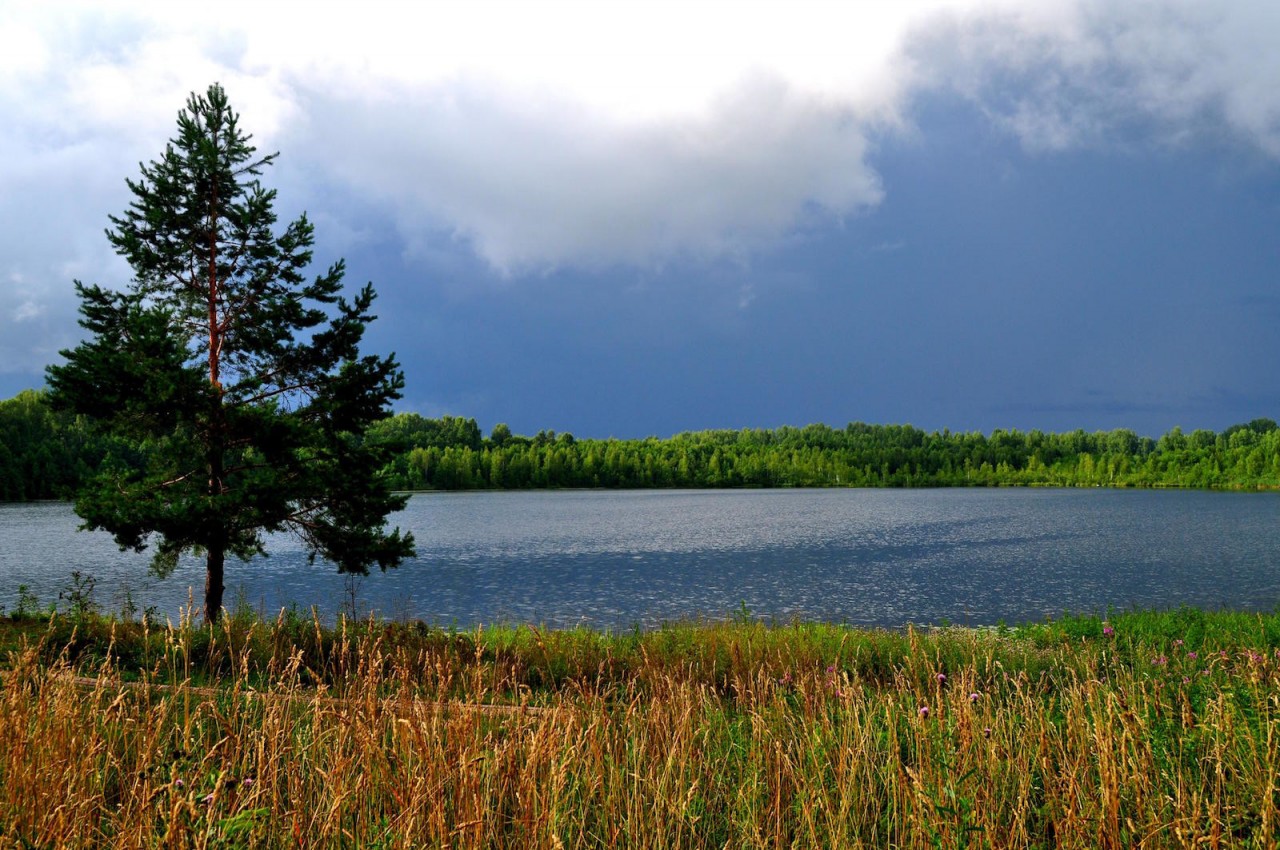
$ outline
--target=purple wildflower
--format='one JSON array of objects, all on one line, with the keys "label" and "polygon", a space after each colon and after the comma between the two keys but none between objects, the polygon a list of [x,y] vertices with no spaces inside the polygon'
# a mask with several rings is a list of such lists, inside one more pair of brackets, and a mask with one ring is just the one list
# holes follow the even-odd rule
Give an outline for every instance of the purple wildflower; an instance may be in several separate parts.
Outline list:
[{"label": "purple wildflower", "polygon": [[201,798],[201,802],[206,805],[212,803],[214,799],[214,793],[210,793]]},{"label": "purple wildflower", "polygon": [[930,715],[930,710],[928,706],[921,706],[918,711],[919,716],[923,719],[927,719]]},{"label": "purple wildflower", "polygon": [[1114,635],[1114,628],[1108,624],[1104,624],[1102,632],[1105,637],[1110,637]]},{"label": "purple wildflower", "polygon": [[936,679],[939,684],[945,683],[947,677],[945,673],[940,672],[936,674]]},{"label": "purple wildflower", "polygon": [[970,703],[976,703],[980,698],[980,694],[976,692],[971,692],[969,695]]},{"label": "purple wildflower", "polygon": [[1194,651],[1188,651],[1186,655],[1187,659],[1196,659],[1199,655]]},{"label": "purple wildflower", "polygon": [[177,778],[174,783],[176,787],[180,789],[185,787],[185,783],[183,779]]},{"label": "purple wildflower", "polygon": [[1160,655],[1153,659],[1153,664],[1158,666],[1167,664],[1168,658],[1164,655]]}]

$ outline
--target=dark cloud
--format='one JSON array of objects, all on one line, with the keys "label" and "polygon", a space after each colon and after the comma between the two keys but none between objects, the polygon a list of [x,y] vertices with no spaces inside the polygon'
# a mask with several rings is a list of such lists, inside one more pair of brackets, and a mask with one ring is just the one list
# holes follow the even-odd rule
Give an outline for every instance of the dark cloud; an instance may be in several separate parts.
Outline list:
[{"label": "dark cloud", "polygon": [[319,226],[318,263],[346,254],[353,284],[372,279],[382,295],[370,345],[399,353],[409,375],[406,408],[509,422],[518,432],[550,427],[587,436],[668,434],[681,429],[860,420],[963,429],[1132,427],[1147,434],[1275,416],[1274,274],[1280,209],[1280,55],[1270,43],[1280,15],[1271,4],[1126,3],[1015,4],[923,22],[904,43],[891,105],[869,117],[856,92],[813,91],[774,68],[738,75],[702,108],[621,119],[563,91],[522,88],[468,69],[424,82],[360,75],[355,64],[281,59],[234,27],[210,31],[130,16],[31,28],[31,50],[0,57],[0,395],[40,382],[42,367],[77,336],[71,279],[121,285],[129,273],[110,253],[101,229],[128,202],[123,180],[160,152],[185,93],[221,79],[265,149],[283,151],[272,175],[286,216],[308,209]]}]

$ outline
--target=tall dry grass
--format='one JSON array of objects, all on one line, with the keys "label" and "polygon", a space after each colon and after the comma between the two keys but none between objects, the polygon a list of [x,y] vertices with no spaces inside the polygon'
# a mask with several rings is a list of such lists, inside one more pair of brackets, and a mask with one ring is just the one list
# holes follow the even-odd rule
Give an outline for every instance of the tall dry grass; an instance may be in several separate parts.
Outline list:
[{"label": "tall dry grass", "polygon": [[[1121,653],[1104,638],[1038,643],[987,633],[876,635],[755,625],[693,627],[643,639],[528,632],[414,643],[379,628],[315,629],[306,640],[279,622],[209,634],[184,623],[129,641],[130,665],[121,666],[119,640],[90,662],[43,637],[10,654],[0,686],[0,844],[19,847],[1190,847],[1275,847],[1280,799],[1280,681],[1275,656],[1244,646],[1143,658],[1149,647]],[[523,661],[500,648],[517,639],[529,650]],[[201,682],[196,667],[220,672]]]}]

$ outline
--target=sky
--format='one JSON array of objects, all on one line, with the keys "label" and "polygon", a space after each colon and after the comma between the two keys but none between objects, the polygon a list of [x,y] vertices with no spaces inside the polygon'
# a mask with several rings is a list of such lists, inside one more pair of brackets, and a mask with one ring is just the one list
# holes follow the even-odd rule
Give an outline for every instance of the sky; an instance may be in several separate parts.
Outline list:
[{"label": "sky", "polygon": [[80,339],[73,280],[125,288],[131,275],[103,233],[130,200],[125,181],[162,153],[188,94],[220,81],[260,151],[281,153],[263,181],[276,190],[282,221],[305,212],[316,226],[316,272],[343,256],[352,289],[370,280],[379,294],[365,348],[398,356],[408,381],[397,410],[475,418],[485,432],[504,421],[518,434],[550,429],[583,437],[669,436],[679,431],[861,421],[963,431],[1130,428],[1148,436],[1280,416],[1280,3],[1059,0],[843,2],[365,2],[299,16],[290,4],[218,3],[216,21],[194,3],[0,1],[0,399],[43,384],[44,368]]}]

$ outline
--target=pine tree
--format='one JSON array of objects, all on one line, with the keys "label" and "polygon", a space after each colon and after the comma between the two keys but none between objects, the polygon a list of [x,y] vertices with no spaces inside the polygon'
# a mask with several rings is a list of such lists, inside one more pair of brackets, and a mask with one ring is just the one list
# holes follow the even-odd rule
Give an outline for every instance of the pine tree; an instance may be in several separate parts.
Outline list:
[{"label": "pine tree", "polygon": [[80,491],[75,506],[86,528],[108,530],[122,547],[140,551],[155,542],[154,571],[170,573],[183,552],[203,553],[206,563],[205,618],[212,623],[222,612],[225,558],[262,555],[264,534],[289,530],[301,536],[311,556],[334,562],[342,572],[365,574],[374,563],[386,570],[413,553],[413,536],[385,530],[386,515],[404,506],[405,497],[393,495],[376,473],[384,461],[379,449],[363,440],[364,431],[400,394],[404,379],[394,357],[360,356],[359,347],[375,294],[368,284],[350,301],[340,295],[345,266],[340,260],[308,283],[314,234],[305,214],[276,234],[275,191],[263,188],[258,178],[277,154],[258,157],[219,84],[192,96],[178,116],[178,132],[159,160],[141,167],[141,179],[126,181],[134,199],[123,215],[110,217],[109,241],[133,269],[133,282],[122,292],[75,282],[88,339],[47,370],[53,403],[89,417],[102,432],[127,439],[138,449],[130,460],[109,463]]}]

